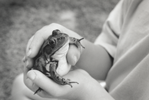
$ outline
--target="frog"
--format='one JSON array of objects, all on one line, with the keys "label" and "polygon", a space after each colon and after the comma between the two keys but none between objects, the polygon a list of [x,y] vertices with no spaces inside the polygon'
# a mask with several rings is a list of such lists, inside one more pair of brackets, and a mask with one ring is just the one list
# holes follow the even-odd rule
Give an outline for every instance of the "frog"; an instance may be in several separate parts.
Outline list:
[{"label": "frog", "polygon": [[[79,42],[85,38],[78,39],[74,37],[71,37],[67,34],[62,32],[58,29],[56,29],[52,31],[52,35],[51,35],[45,40],[40,49],[37,55],[34,59],[34,65],[32,69],[38,70],[39,71],[46,75],[46,76],[55,82],[60,85],[69,85],[72,89],[72,86],[73,88],[72,83],[80,84],[77,82],[69,80],[71,79],[66,79],[59,75],[56,71],[57,68],[59,63],[58,63],[59,61],[57,59],[53,58],[53,55],[68,42],[69,42],[69,46],[72,45],[76,46],[77,49],[78,47],[78,49],[82,47],[82,48],[86,48],[80,43],[82,42]],[[43,89],[39,88],[40,89],[36,90],[34,94],[35,94]],[[45,67],[48,66],[48,69]]]}]

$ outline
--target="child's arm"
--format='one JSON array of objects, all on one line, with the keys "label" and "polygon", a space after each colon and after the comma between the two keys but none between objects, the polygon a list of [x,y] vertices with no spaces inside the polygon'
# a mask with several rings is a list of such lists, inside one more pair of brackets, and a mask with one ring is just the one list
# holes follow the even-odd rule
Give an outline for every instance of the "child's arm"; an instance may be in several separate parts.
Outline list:
[{"label": "child's arm", "polygon": [[112,59],[110,55],[108,53],[103,47],[99,45],[95,45],[92,43],[86,40],[84,40],[83,43],[84,46],[85,44],[85,48],[82,53],[79,60],[78,61],[76,65],[85,70],[93,77],[99,80],[103,80],[105,79],[107,74],[109,70],[112,65]]}]

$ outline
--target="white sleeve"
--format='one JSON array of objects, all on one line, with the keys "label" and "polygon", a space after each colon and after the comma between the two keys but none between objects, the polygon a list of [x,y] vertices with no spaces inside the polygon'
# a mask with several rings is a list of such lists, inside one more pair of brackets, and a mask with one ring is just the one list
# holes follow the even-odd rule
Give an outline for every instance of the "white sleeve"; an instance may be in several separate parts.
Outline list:
[{"label": "white sleeve", "polygon": [[123,13],[122,9],[123,5],[123,0],[119,2],[110,14],[108,18],[104,24],[103,29],[101,33],[97,38],[94,43],[96,44],[94,45],[100,45],[104,47],[112,57],[114,57],[116,50],[118,39],[121,32],[121,30],[123,22],[123,16],[122,18]]}]

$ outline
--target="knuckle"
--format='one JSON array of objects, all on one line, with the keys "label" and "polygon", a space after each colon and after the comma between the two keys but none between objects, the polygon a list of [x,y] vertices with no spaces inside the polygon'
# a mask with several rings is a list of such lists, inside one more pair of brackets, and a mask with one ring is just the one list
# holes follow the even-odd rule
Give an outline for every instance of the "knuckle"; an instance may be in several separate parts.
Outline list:
[{"label": "knuckle", "polygon": [[53,91],[52,95],[55,97],[60,97],[62,95],[61,92],[55,91]]},{"label": "knuckle", "polygon": [[39,96],[44,98],[49,97],[49,93],[48,95],[47,92],[46,92],[42,90],[43,91],[41,91],[37,93]]},{"label": "knuckle", "polygon": [[78,73],[79,71],[80,73],[88,75],[88,74],[85,70],[81,69],[78,69]]},{"label": "knuckle", "polygon": [[50,90],[51,91],[47,91],[47,93],[54,97],[60,97],[64,95],[66,91],[63,91],[63,90],[59,88],[55,89],[57,88],[53,89],[52,91]]},{"label": "knuckle", "polygon": [[52,90],[48,91],[43,90],[39,92],[36,93],[40,96],[43,97],[61,97],[62,95],[62,93],[57,90],[54,90],[50,91]]}]

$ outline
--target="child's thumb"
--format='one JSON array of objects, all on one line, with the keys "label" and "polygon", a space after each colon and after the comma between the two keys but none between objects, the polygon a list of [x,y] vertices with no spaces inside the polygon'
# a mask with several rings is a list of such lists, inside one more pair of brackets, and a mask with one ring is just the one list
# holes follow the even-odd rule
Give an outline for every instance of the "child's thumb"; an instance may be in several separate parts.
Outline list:
[{"label": "child's thumb", "polygon": [[80,57],[81,52],[80,51],[76,46],[70,45],[68,52],[66,57],[69,64],[74,65],[76,64]]}]

